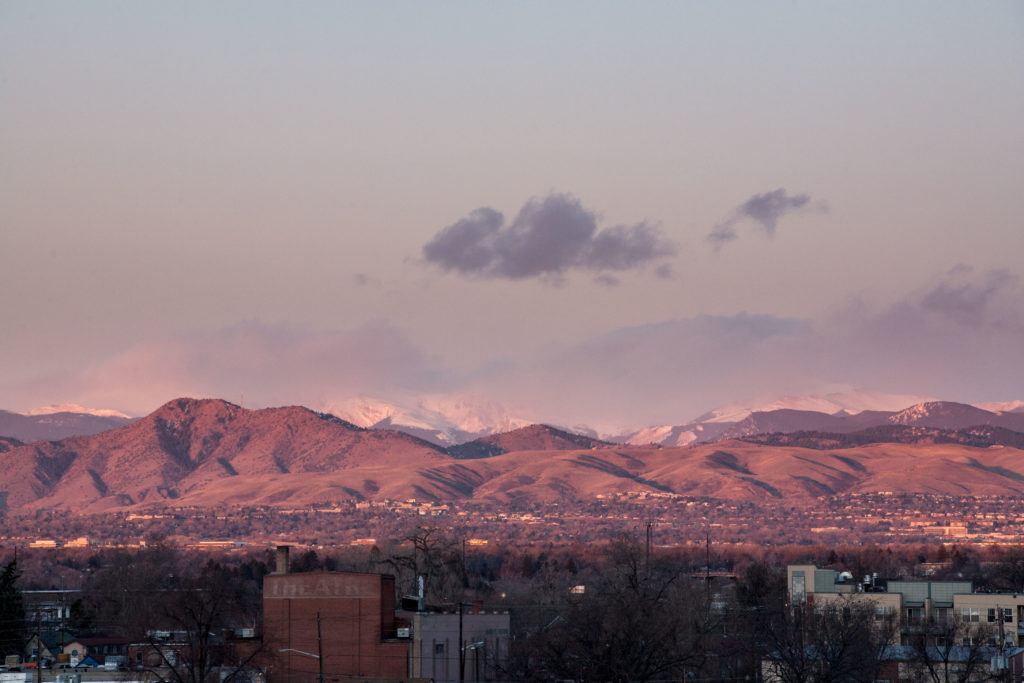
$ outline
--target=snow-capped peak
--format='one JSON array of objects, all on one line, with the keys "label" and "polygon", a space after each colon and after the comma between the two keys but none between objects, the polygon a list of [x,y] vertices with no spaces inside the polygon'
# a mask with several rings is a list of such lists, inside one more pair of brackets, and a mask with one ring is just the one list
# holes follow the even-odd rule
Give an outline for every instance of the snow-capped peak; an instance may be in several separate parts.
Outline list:
[{"label": "snow-capped peak", "polygon": [[1007,412],[1024,412],[1024,400],[1012,400],[1014,401],[994,402],[981,403],[973,404],[974,407],[992,412],[1004,413]]},{"label": "snow-capped peak", "polygon": [[412,400],[410,405],[402,405],[366,396],[359,396],[336,403],[324,404],[323,410],[362,427],[385,427],[408,432],[442,445],[455,444],[485,435],[508,431],[531,424],[531,420],[512,417],[504,407],[496,403],[459,397],[441,396],[424,396]]},{"label": "snow-capped peak", "polygon": [[54,404],[36,408],[28,411],[21,412],[20,414],[28,416],[48,415],[59,413],[66,413],[85,414],[100,417],[114,417],[130,419],[131,416],[119,411],[111,409],[90,409],[77,404]]},{"label": "snow-capped peak", "polygon": [[321,407],[323,411],[334,415],[360,427],[368,428],[402,411],[398,406],[375,398],[364,396],[359,396],[351,398],[340,403],[328,404]]},{"label": "snow-capped peak", "polygon": [[797,396],[786,396],[769,400],[738,402],[717,408],[697,418],[695,422],[736,422],[742,420],[754,412],[765,412],[783,409],[819,412],[833,414],[843,411],[849,414],[854,414],[869,410],[892,411],[900,410],[910,405],[919,404],[933,399],[912,395],[901,395],[865,390],[849,390],[821,395]]}]

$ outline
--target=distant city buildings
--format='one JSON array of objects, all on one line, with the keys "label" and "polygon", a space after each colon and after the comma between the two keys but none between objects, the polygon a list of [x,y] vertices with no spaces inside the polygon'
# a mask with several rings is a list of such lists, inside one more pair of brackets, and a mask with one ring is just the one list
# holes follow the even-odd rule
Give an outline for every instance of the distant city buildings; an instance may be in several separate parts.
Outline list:
[{"label": "distant city buildings", "polygon": [[812,565],[789,565],[787,569],[788,600],[792,606],[807,605],[816,608],[871,603],[879,617],[891,616],[896,621],[898,642],[904,642],[925,624],[987,624],[993,629],[987,637],[993,646],[1024,646],[1024,593],[975,592],[971,581],[893,580],[873,575],[857,578],[848,573]]}]

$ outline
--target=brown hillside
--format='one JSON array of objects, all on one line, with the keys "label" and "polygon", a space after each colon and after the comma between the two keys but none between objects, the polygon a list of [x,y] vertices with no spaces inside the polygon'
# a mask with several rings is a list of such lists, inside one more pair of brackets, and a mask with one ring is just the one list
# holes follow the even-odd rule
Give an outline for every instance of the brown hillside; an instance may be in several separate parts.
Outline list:
[{"label": "brown hillside", "polygon": [[398,468],[410,465],[450,459],[435,447],[414,437],[395,432],[363,430],[331,416],[321,415],[300,407],[248,410],[220,400],[177,399],[168,403],[150,415],[130,425],[96,435],[76,437],[57,442],[40,442],[16,448],[2,456],[7,467],[0,471],[0,491],[7,491],[7,507],[56,507],[92,509],[180,499],[219,480],[293,473],[322,473],[374,464]]},{"label": "brown hillside", "polygon": [[521,451],[553,451],[587,449],[610,446],[610,443],[582,435],[569,432],[546,425],[534,424],[507,432],[484,437],[447,449],[453,457],[462,459],[492,457],[500,454]]},{"label": "brown hillside", "polygon": [[595,496],[627,492],[670,493],[745,501],[781,501],[800,506],[813,504],[818,497],[841,493],[867,493],[883,491],[961,495],[1024,495],[1024,452],[1011,448],[978,449],[959,445],[878,444],[836,452],[790,447],[772,447],[739,442],[726,442],[695,447],[661,448],[619,447],[595,450],[555,451],[523,451],[474,460],[454,460],[398,469],[371,465],[333,472],[219,479],[188,496],[188,504],[262,504],[286,506],[364,499],[472,500],[497,503],[593,500]]},{"label": "brown hillside", "polygon": [[23,442],[15,438],[10,437],[0,436],[0,453],[8,451],[19,446],[24,445]]},{"label": "brown hillside", "polygon": [[992,425],[1016,431],[1024,431],[1024,415],[1017,413],[995,413],[966,404],[944,401],[919,403],[893,415],[887,419],[892,424],[920,426],[952,430],[982,425]]},{"label": "brown hillside", "polygon": [[[259,505],[291,507],[315,503],[381,499],[468,500],[487,502],[593,500],[597,495],[630,492],[668,493],[736,500],[779,501],[801,506],[836,493],[902,492],[965,495],[1024,495],[1024,451],[1007,446],[980,448],[960,444],[878,443],[837,450],[728,441],[689,447],[606,446],[582,436],[584,447],[567,448],[565,433],[539,426],[510,433],[496,443],[517,450],[487,458],[458,460],[414,437],[391,431],[359,429],[338,419],[295,407],[249,411],[223,401],[178,399],[133,424],[98,435],[22,445],[0,455],[0,497],[10,509],[62,508],[83,511],[128,507]],[[523,451],[524,444],[541,444]]]}]

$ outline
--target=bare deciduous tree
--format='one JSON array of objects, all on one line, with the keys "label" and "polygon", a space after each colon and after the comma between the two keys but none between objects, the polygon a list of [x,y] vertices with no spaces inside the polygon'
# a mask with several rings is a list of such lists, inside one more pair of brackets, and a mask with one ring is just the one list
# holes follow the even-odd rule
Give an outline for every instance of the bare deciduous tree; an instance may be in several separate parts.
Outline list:
[{"label": "bare deciduous tree", "polygon": [[686,667],[699,668],[705,656],[707,638],[714,628],[703,590],[685,574],[682,566],[647,562],[643,548],[629,541],[621,541],[611,546],[606,566],[577,578],[583,583],[562,593],[537,615],[541,620],[522,625],[516,641],[515,677],[527,680],[545,679],[647,681],[679,678]]},{"label": "bare deciduous tree", "polygon": [[858,683],[876,680],[887,650],[894,643],[895,625],[891,616],[878,613],[873,602],[862,600],[850,600],[814,607],[806,605],[795,606],[782,612],[776,619],[770,620],[766,636],[771,647],[765,674],[766,679],[780,683]]},{"label": "bare deciduous tree", "polygon": [[965,621],[959,617],[944,619],[931,617],[908,629],[907,644],[912,650],[912,667],[917,679],[934,683],[967,683],[987,674],[987,665],[991,658],[998,650],[990,644],[997,636],[997,630],[988,624]]}]

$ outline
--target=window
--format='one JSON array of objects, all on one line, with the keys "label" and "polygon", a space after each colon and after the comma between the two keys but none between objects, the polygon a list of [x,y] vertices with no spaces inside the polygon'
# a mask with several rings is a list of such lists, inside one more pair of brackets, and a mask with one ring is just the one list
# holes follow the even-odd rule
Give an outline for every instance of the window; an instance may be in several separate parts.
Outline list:
[{"label": "window", "polygon": [[893,609],[891,605],[875,605],[874,615],[875,621],[883,621],[889,618],[893,613]]},{"label": "window", "polygon": [[933,609],[933,617],[936,623],[941,624],[945,624],[949,622],[951,618],[951,609],[947,607],[937,607]]},{"label": "window", "polygon": [[443,655],[445,648],[444,643],[435,643],[434,648],[434,655]]},{"label": "window", "polygon": [[806,603],[806,578],[803,571],[794,571],[792,576],[791,591],[791,597],[793,604],[800,605]]},{"label": "window", "polygon": [[908,623],[920,623],[924,617],[924,607],[908,607],[906,610],[906,616]]},{"label": "window", "polygon": [[1013,613],[1012,608],[987,608],[987,621],[990,623],[996,623],[997,621],[1001,621],[1005,623],[1012,623],[1013,619]]},{"label": "window", "polygon": [[974,607],[963,607],[961,610],[961,617],[964,622],[980,622],[980,608]]}]

